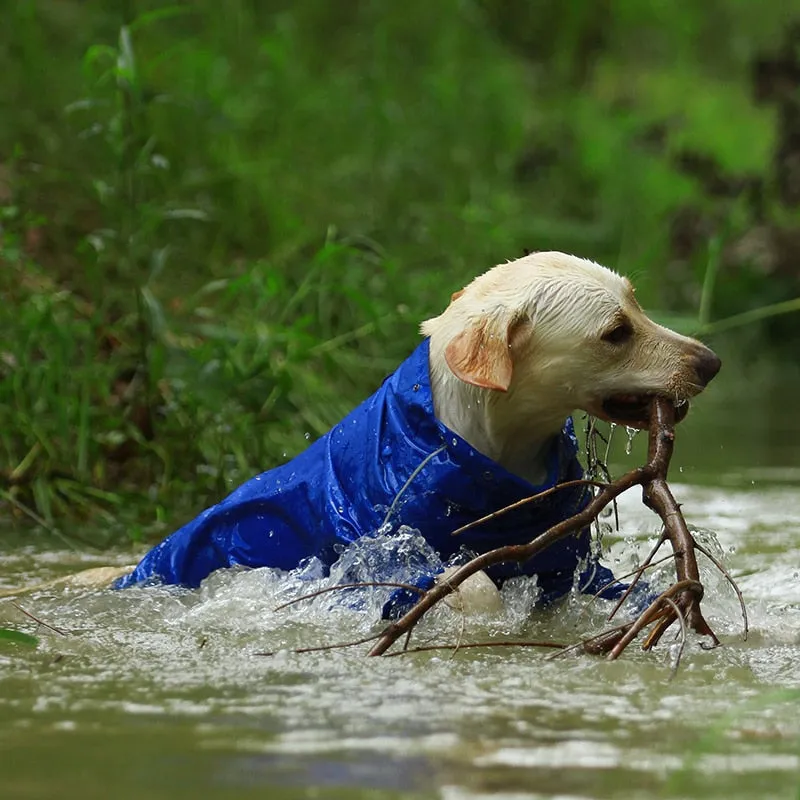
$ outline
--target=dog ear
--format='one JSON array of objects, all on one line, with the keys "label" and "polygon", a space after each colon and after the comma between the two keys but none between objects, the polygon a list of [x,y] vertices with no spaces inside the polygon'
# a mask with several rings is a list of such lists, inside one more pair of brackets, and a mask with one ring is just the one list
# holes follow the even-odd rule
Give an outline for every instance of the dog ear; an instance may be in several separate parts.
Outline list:
[{"label": "dog ear", "polygon": [[445,350],[445,361],[455,376],[466,383],[482,388],[507,391],[511,382],[513,367],[509,343],[511,325],[501,322],[483,320],[464,329],[451,340]]}]

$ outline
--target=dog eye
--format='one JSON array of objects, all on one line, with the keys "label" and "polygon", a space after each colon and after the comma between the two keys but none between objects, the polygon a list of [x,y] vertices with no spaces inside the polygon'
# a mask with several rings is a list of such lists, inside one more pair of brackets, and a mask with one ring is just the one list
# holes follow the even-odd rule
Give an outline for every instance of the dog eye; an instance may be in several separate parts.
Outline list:
[{"label": "dog eye", "polygon": [[633,328],[626,322],[617,325],[608,331],[601,337],[604,341],[614,345],[619,345],[623,344],[629,340],[633,334]]}]

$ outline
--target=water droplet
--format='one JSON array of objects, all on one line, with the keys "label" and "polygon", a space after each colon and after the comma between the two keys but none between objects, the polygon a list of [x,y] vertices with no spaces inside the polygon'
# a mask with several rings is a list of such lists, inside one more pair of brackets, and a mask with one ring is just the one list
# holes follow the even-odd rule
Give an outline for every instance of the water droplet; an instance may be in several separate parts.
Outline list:
[{"label": "water droplet", "polygon": [[633,439],[639,431],[637,429],[626,426],[627,440],[625,449],[626,455],[631,455]]}]

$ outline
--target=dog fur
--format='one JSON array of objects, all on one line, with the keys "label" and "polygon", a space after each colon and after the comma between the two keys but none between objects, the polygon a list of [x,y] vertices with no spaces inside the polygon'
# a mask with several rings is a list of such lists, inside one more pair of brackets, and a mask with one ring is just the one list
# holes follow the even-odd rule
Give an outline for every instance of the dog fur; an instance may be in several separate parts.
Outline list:
[{"label": "dog fur", "polygon": [[[543,457],[550,439],[560,431],[565,418],[578,409],[609,420],[603,401],[618,395],[664,395],[680,403],[700,393],[721,367],[719,358],[701,343],[658,325],[646,316],[637,302],[629,280],[596,263],[558,252],[540,252],[493,268],[453,295],[450,305],[440,316],[425,321],[420,330],[430,338],[430,372],[436,416],[446,425],[503,467],[537,485],[543,476]],[[643,428],[645,419],[632,419],[616,421]]]}]

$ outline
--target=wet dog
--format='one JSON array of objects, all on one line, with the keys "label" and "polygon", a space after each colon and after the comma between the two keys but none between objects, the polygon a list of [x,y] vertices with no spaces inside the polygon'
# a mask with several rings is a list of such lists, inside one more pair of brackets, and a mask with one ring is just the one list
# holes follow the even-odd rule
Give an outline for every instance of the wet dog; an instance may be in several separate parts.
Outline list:
[{"label": "wet dog", "polygon": [[[629,281],[603,266],[558,252],[538,253],[495,267],[458,292],[442,314],[421,324],[424,340],[374,394],[295,460],[255,477],[156,546],[116,587],[155,582],[196,586],[215,569],[237,566],[291,569],[314,558],[327,570],[347,545],[368,534],[417,530],[442,559],[439,565],[398,552],[403,579],[425,589],[451,561],[509,544],[525,543],[585,506],[589,496],[586,487],[573,487],[509,513],[454,539],[450,534],[455,529],[522,498],[582,476],[570,414],[577,409],[628,426],[646,428],[648,403],[654,394],[670,398],[684,417],[689,399],[701,392],[721,367],[719,358],[701,343],[658,325],[642,312]],[[581,590],[593,592],[613,578],[591,555],[588,529],[559,542],[524,564],[501,564],[488,570],[494,586],[515,575],[536,575],[543,601],[561,597],[577,582]],[[384,616],[397,615],[414,597],[395,594],[384,608]],[[397,563],[389,571],[397,581]]]},{"label": "wet dog", "polygon": [[535,483],[542,479],[547,445],[562,427],[565,418],[578,408],[600,418],[637,428],[646,428],[648,401],[654,394],[668,397],[679,406],[678,417],[685,416],[688,400],[703,390],[720,368],[720,359],[705,345],[663,327],[649,319],[636,301],[631,281],[597,264],[560,253],[538,253],[492,269],[455,294],[445,313],[422,324],[422,333],[430,338],[430,370],[436,417],[470,443],[510,471]]}]

